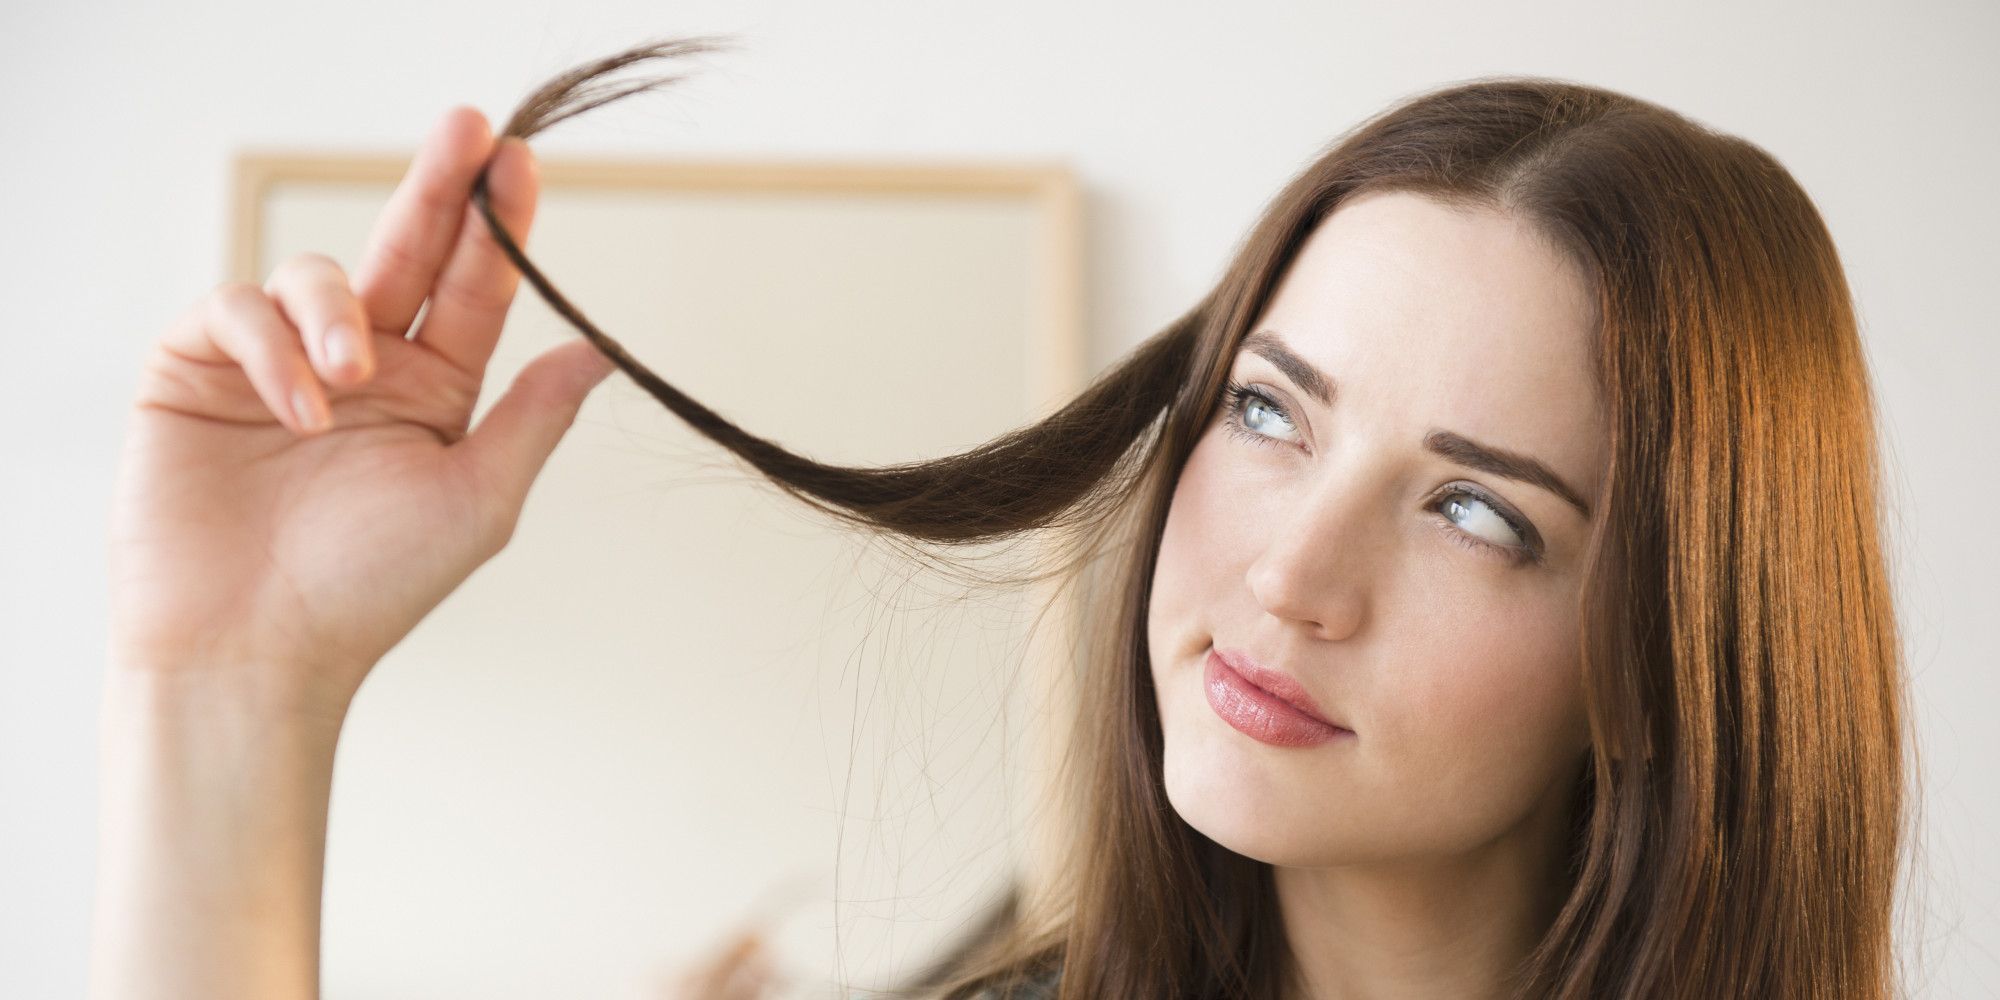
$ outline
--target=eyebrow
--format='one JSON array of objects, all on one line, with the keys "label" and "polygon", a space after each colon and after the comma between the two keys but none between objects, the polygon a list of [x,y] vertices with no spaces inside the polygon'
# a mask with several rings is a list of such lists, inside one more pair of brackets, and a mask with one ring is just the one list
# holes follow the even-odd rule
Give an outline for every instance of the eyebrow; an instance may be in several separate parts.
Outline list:
[{"label": "eyebrow", "polygon": [[[1555,495],[1577,509],[1587,520],[1591,515],[1590,506],[1579,493],[1543,462],[1525,454],[1482,444],[1458,433],[1434,428],[1425,435],[1424,444],[1427,450],[1459,465],[1539,487]],[[1300,389],[1324,406],[1331,408],[1338,388],[1337,380],[1311,365],[1290,349],[1275,331],[1266,329],[1252,333],[1243,343],[1242,350],[1254,353],[1268,361]]]}]

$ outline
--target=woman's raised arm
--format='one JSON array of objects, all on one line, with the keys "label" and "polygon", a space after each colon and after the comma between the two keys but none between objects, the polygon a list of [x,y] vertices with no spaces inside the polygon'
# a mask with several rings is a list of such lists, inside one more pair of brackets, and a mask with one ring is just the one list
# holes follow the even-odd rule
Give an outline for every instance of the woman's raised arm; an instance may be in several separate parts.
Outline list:
[{"label": "woman's raised arm", "polygon": [[[534,159],[519,139],[498,141],[478,110],[457,106],[439,121],[384,211],[352,280],[326,255],[304,253],[280,264],[261,288],[237,281],[216,287],[167,329],[144,366],[121,463],[108,540],[111,625],[102,727],[100,846],[91,976],[95,1000],[174,998],[300,1000],[316,996],[322,864],[335,745],[351,699],[375,663],[511,537],[529,488],[590,392],[615,366],[582,338],[554,347],[529,364],[474,430],[469,421],[520,276],[467,202],[483,168],[493,208],[517,243],[524,243],[539,191]],[[425,301],[424,323],[405,337]]]}]

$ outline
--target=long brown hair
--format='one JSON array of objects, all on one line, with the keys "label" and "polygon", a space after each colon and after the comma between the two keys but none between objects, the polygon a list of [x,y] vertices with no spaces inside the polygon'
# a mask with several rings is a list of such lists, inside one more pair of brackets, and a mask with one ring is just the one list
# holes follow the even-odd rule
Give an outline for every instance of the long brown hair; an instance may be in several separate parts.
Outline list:
[{"label": "long brown hair", "polygon": [[[662,380],[586,320],[532,266],[487,207],[483,174],[473,196],[498,241],[541,295],[667,408],[791,495],[849,524],[886,538],[944,546],[1041,532],[1073,543],[1050,572],[1074,578],[1112,552],[1063,774],[1073,834],[1052,887],[924,982],[927,994],[954,998],[1059,970],[1062,1000],[1286,996],[1298,983],[1266,865],[1225,850],[1180,820],[1163,792],[1161,731],[1147,664],[1148,585],[1177,473],[1212,417],[1231,357],[1306,237],[1350,195],[1391,188],[1529,220],[1590,279],[1601,324],[1592,353],[1612,438],[1589,548],[1580,645],[1593,748],[1576,775],[1568,901],[1512,981],[1517,996],[1543,998],[1887,998],[1896,992],[1890,922],[1906,813],[1901,651],[1882,551],[1874,402],[1849,290],[1825,223],[1801,187],[1768,152],[1647,101],[1574,82],[1512,75],[1459,82],[1407,98],[1345,132],[1270,201],[1212,290],[1051,416],[960,455],[886,468],[828,467],[744,431]],[[502,133],[526,139],[571,115],[678,78],[611,86],[602,78],[629,64],[725,47],[710,36],[642,45],[556,76],[522,103]]]}]

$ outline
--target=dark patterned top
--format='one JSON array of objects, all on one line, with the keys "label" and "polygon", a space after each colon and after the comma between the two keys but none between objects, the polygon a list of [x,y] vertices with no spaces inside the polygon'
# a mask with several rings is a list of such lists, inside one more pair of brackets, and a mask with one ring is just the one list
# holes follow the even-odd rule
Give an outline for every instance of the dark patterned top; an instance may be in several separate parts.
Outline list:
[{"label": "dark patterned top", "polygon": [[[1055,1000],[1060,979],[1060,969],[1043,974],[1028,981],[1015,989],[1008,1000]],[[998,1000],[1004,995],[1000,987],[990,987],[980,994],[980,1000]]]},{"label": "dark patterned top", "polygon": [[[1055,1000],[1060,979],[1060,968],[1025,981],[1014,989],[1011,995],[1005,995],[999,986],[988,986],[977,995],[977,1000],[1001,1000],[1004,994],[1007,1000]],[[851,1000],[878,1000],[880,998],[857,993]]]}]

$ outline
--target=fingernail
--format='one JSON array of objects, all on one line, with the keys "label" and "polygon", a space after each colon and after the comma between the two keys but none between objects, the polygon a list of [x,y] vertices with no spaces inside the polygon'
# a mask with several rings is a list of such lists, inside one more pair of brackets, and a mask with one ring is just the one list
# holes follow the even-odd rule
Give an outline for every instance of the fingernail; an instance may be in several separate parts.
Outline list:
[{"label": "fingernail", "polygon": [[355,334],[349,326],[337,322],[327,330],[324,341],[324,352],[328,368],[332,371],[358,370],[357,346]]},{"label": "fingernail", "polygon": [[305,387],[298,387],[293,390],[291,402],[297,418],[301,425],[309,430],[316,431],[325,429],[328,424],[330,416],[316,396]]}]

